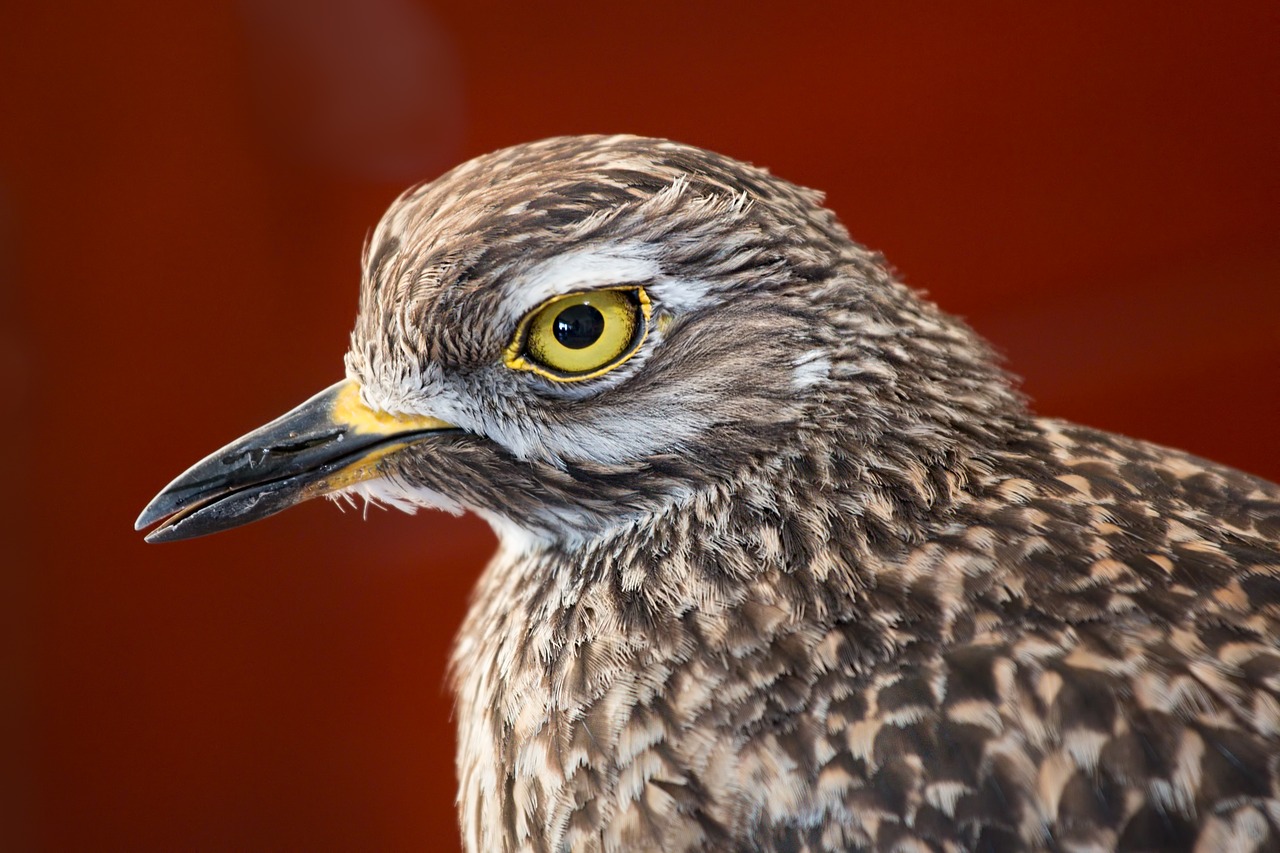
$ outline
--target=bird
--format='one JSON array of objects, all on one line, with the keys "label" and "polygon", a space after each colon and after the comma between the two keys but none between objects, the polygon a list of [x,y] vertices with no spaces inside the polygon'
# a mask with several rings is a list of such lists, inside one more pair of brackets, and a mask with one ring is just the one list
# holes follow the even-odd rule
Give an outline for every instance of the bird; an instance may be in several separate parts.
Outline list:
[{"label": "bird", "polygon": [[1260,851],[1280,848],[1280,486],[1162,446],[1035,414],[992,345],[901,280],[882,256],[854,241],[820,194],[723,155],[673,141],[615,135],[556,137],[485,154],[399,196],[365,243],[359,309],[341,381],[193,466],[164,489],[137,519],[149,542],[191,538],[257,520],[314,497],[479,514],[496,530],[499,548],[479,578],[452,655],[460,836],[467,851]]}]

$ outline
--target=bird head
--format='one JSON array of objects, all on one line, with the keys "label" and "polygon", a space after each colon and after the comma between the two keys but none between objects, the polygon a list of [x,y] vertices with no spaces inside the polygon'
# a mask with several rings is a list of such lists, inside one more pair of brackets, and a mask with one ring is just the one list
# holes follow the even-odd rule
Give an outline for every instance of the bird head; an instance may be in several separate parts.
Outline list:
[{"label": "bird head", "polygon": [[366,245],[359,312],[346,361],[346,378],[282,417],[217,451],[176,479],[142,512],[139,529],[161,521],[148,541],[164,541],[217,532],[322,495],[479,513],[509,540],[575,540],[669,512],[710,492],[727,493],[761,473],[788,468],[817,487],[944,459],[1020,405],[980,339],[893,279],[879,257],[854,243],[817,194],[720,155],[668,141],[623,136],[556,138],[483,155],[394,201]]}]

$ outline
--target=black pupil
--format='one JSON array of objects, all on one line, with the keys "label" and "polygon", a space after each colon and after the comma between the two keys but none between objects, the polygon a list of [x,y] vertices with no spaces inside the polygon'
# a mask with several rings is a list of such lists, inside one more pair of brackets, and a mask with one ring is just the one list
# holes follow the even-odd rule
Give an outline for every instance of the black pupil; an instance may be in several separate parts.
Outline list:
[{"label": "black pupil", "polygon": [[554,320],[553,333],[558,342],[569,349],[583,349],[596,342],[600,337],[604,329],[605,321],[600,311],[590,305],[580,304],[565,309]]}]

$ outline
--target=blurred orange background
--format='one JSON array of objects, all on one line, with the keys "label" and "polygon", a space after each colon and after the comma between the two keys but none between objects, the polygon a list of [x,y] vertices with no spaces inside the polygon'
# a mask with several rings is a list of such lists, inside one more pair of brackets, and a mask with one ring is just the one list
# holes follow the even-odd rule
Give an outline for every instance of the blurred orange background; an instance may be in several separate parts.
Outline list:
[{"label": "blurred orange background", "polygon": [[554,134],[621,131],[677,138],[757,163],[824,191],[858,240],[884,251],[908,279],[998,343],[1042,412],[1156,440],[1280,479],[1280,6],[1272,2],[1073,4],[832,4],[652,3],[622,7],[393,0],[258,0],[211,4],[133,2],[9,5],[0,32],[0,379],[4,379],[4,561],[0,648],[3,676],[0,847],[7,850],[455,850],[453,729],[442,675],[451,637],[494,539],[476,519],[345,512],[318,501],[246,529],[176,545],[146,546],[130,526],[146,500],[188,464],[337,379],[356,300],[361,241],[398,191],[485,150]]}]

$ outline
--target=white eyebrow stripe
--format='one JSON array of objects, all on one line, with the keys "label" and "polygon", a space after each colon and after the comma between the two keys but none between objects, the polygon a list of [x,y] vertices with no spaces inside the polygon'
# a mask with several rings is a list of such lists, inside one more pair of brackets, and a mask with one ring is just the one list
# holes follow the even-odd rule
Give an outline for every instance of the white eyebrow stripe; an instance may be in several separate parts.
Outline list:
[{"label": "white eyebrow stripe", "polygon": [[614,246],[570,251],[546,260],[512,283],[508,290],[512,297],[504,302],[509,321],[516,322],[532,309],[553,297],[567,293],[631,283],[646,283],[660,276],[660,268],[657,262],[639,246]]},{"label": "white eyebrow stripe", "polygon": [[572,251],[548,259],[512,281],[508,289],[509,296],[504,305],[505,321],[515,324],[535,307],[558,295],[619,285],[643,284],[664,307],[676,313],[690,311],[704,305],[713,292],[711,283],[702,280],[674,278],[664,274],[651,246],[640,244],[613,244]]}]

